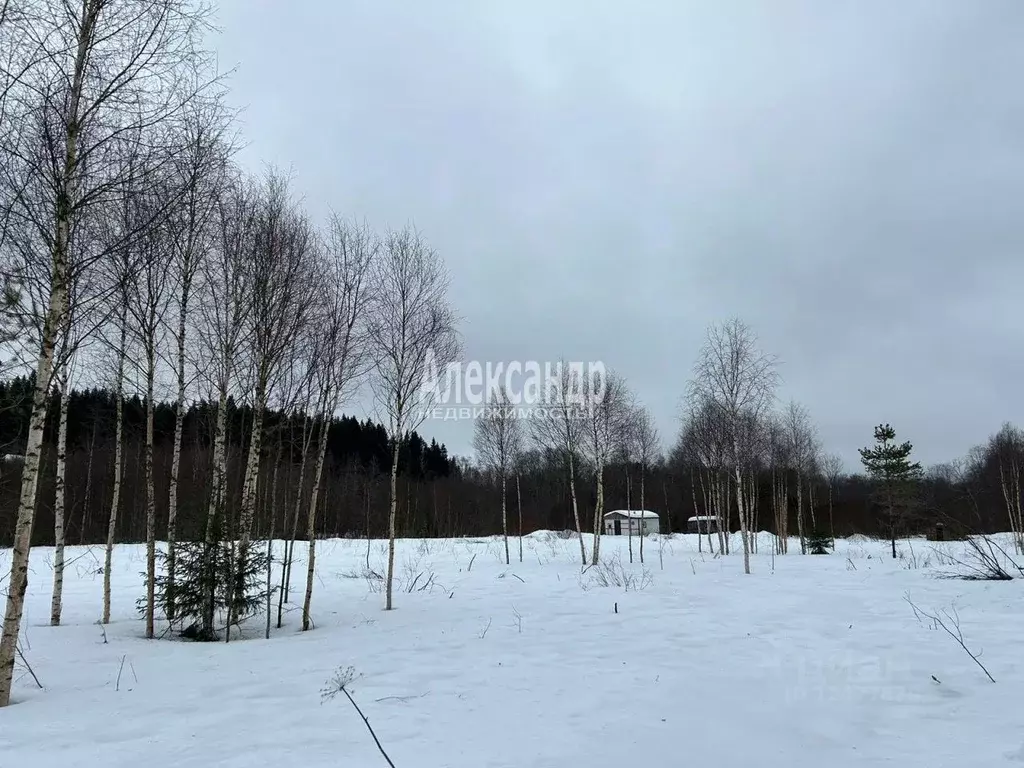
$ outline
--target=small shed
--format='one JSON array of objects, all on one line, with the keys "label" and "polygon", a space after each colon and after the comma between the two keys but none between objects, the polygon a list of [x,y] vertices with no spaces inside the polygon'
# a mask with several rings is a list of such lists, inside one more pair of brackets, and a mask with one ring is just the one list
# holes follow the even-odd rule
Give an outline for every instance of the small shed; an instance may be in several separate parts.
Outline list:
[{"label": "small shed", "polygon": [[694,534],[717,534],[719,530],[719,522],[717,517],[712,515],[701,515],[689,517],[687,521],[687,533]]},{"label": "small shed", "polygon": [[658,533],[660,529],[660,519],[657,513],[647,510],[613,510],[604,514],[604,533],[608,535],[644,535],[652,533]]}]

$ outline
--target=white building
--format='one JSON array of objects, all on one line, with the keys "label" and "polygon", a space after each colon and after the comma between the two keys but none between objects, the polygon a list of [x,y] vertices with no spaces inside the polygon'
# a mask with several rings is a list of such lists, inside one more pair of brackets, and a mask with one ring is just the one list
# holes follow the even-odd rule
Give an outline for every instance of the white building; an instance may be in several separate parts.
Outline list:
[{"label": "white building", "polygon": [[657,513],[647,510],[613,510],[604,514],[604,533],[608,535],[642,535],[659,532],[660,519]]}]

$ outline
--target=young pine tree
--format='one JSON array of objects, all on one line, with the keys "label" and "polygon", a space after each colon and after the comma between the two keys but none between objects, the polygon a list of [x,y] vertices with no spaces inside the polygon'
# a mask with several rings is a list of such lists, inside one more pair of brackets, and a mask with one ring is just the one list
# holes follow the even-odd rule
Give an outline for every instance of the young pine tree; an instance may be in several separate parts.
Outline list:
[{"label": "young pine tree", "polygon": [[920,463],[909,461],[913,445],[909,442],[895,444],[895,430],[888,424],[876,426],[874,433],[876,443],[874,447],[860,449],[861,460],[868,474],[882,486],[889,515],[889,527],[893,558],[897,558],[896,547],[896,523],[897,519],[896,502],[897,496],[922,474]]}]

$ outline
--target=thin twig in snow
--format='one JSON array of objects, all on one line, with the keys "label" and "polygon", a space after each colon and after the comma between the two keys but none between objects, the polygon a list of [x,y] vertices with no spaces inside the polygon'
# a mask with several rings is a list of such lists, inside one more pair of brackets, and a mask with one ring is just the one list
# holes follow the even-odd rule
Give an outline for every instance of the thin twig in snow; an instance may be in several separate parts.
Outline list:
[{"label": "thin twig in snow", "polygon": [[907,594],[904,598],[912,608],[917,617],[923,616],[933,621],[935,625],[941,628],[960,645],[960,646],[981,669],[992,683],[996,682],[985,666],[980,661],[981,651],[976,654],[967,647],[960,625],[960,620],[956,608],[952,605],[952,614],[944,609],[940,615],[927,613],[916,606]]},{"label": "thin twig in snow", "polygon": [[37,677],[19,645],[16,645],[15,650],[22,663],[35,682],[39,689],[43,689],[43,686]]},{"label": "thin twig in snow", "polygon": [[122,671],[126,660],[126,656],[122,656],[115,684],[115,691],[119,691],[119,688]]}]

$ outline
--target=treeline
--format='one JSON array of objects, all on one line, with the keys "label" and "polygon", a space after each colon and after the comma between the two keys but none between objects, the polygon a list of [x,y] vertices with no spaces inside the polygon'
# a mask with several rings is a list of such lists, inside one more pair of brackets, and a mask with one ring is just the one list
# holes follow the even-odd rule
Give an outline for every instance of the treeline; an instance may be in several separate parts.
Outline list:
[{"label": "treeline", "polygon": [[[1020,498],[1019,471],[1024,462],[1024,437],[1008,425],[962,461],[933,468],[916,483],[915,494],[901,516],[900,535],[931,535],[941,522],[947,535],[1013,529],[1009,504]],[[500,495],[493,473],[449,456],[446,447],[412,433],[401,446],[398,516],[398,535],[427,537],[495,534],[501,532]],[[317,535],[321,537],[384,537],[388,535],[390,445],[384,426],[342,415],[330,423]],[[106,538],[112,493],[115,429],[115,394],[104,389],[73,390],[69,396],[66,471],[66,540],[72,544],[102,544]],[[255,523],[257,536],[292,537],[302,464],[302,447],[312,425],[309,418],[272,411],[266,416],[259,486],[267,490],[260,497]],[[801,490],[809,526],[819,521],[833,527],[837,536],[888,534],[888,520],[878,483],[861,474],[840,474],[832,478],[813,466]],[[513,469],[520,483],[506,489],[516,534],[521,503],[524,532],[575,528],[563,458],[553,451],[524,450]],[[682,442],[646,470],[647,507],[660,513],[662,531],[684,532],[689,517],[709,514],[704,468],[687,461],[688,446]],[[215,404],[194,403],[185,411],[179,492],[179,535],[185,540],[199,535],[209,496]],[[0,450],[7,458],[0,467],[0,546],[11,546],[20,486],[20,466],[33,382],[29,377],[0,383]],[[144,451],[145,405],[139,397],[124,398],[125,466],[117,543],[140,542],[146,539]],[[33,545],[52,545],[58,403],[50,403]],[[174,405],[161,402],[155,408],[154,460],[156,465],[158,526],[164,530],[167,520],[166,483],[173,454]],[[228,401],[229,480],[227,505],[239,505],[251,409]],[[617,459],[604,470],[607,508],[637,507],[640,465]],[[767,465],[757,471],[754,528],[777,533],[776,516],[756,511],[771,509],[779,480]],[[796,471],[788,471],[787,526],[797,529]],[[588,515],[596,508],[596,491],[583,485],[578,502]],[[740,525],[732,507],[725,522],[735,532]],[[308,500],[311,488],[307,471],[301,498]]]},{"label": "treeline", "polygon": [[[68,543],[100,544],[105,541],[112,497],[116,407],[116,393],[97,388],[71,391],[68,395],[65,480],[65,536]],[[367,503],[376,536],[387,536],[386,522],[376,516],[387,508],[383,479],[390,465],[391,451],[386,428],[371,421],[344,416],[332,419],[328,428],[322,502],[321,535],[365,534]],[[314,425],[309,415],[270,410],[265,415],[260,485],[266,489],[255,524],[260,534],[268,532],[273,516],[275,537],[291,536],[291,516],[283,514],[283,507],[294,508],[304,445]],[[216,418],[216,403],[202,402],[189,405],[183,416],[180,478],[178,487],[179,535],[185,539],[200,536],[203,516],[209,503],[210,473]],[[0,451],[6,458],[0,470],[0,546],[11,545],[20,488],[21,469],[34,381],[28,376],[0,383]],[[146,430],[146,406],[140,397],[123,398],[125,471],[120,491],[123,495],[116,536],[117,543],[145,541],[146,535],[144,451]],[[444,447],[413,432],[401,442],[400,457],[406,489],[457,475],[460,468]],[[56,479],[52,470],[56,463],[60,406],[58,393],[53,393],[48,411],[33,545],[52,545]],[[154,455],[158,526],[167,527],[167,479],[170,475],[175,427],[175,404],[158,401],[154,408]],[[227,402],[228,490],[226,504],[235,509],[240,502],[241,476],[253,414],[250,406]],[[403,517],[404,529],[411,533],[436,536],[438,520],[416,515]],[[276,515],[272,516],[270,492],[276,470]],[[310,483],[304,483],[304,495],[308,497]]]}]

